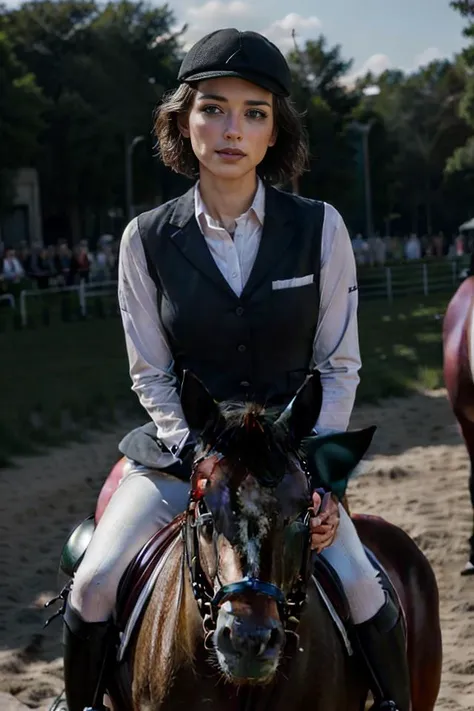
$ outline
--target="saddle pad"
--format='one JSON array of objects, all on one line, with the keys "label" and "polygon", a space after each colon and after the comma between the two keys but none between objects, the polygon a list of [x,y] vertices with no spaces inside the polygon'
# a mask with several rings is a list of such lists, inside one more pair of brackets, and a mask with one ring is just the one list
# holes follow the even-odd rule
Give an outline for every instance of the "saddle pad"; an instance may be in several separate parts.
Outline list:
[{"label": "saddle pad", "polygon": [[319,580],[313,575],[311,579],[318,591],[322,600],[325,604],[331,617],[333,620],[345,646],[347,652],[349,656],[353,656],[353,650],[345,624],[339,615],[325,591]]},{"label": "saddle pad", "polygon": [[126,569],[120,583],[117,596],[116,616],[116,622],[118,629],[123,631],[135,606],[138,598],[145,584],[172,540],[180,534],[185,514],[180,514],[151,538],[142,548]]},{"label": "saddle pad", "polygon": [[136,624],[151,594],[158,576],[166,563],[169,557],[180,541],[177,536],[164,552],[150,576],[146,581],[140,592],[123,631],[119,633],[120,642],[117,654],[117,661],[122,661],[129,642],[133,633]]}]

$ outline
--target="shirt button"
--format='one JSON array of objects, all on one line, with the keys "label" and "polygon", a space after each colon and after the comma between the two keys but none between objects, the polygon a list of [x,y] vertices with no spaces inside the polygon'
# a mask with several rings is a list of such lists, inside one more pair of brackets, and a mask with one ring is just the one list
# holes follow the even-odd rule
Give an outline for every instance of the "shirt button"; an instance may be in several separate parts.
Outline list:
[{"label": "shirt button", "polygon": [[244,308],[242,307],[237,307],[235,311],[236,315],[238,316],[242,316],[244,312]]},{"label": "shirt button", "polygon": [[245,381],[241,381],[240,386],[243,388],[248,388],[250,387],[250,383],[249,382],[244,380]]},{"label": "shirt button", "polygon": [[237,352],[243,353],[247,350],[246,346],[244,344],[240,344],[237,349],[239,351]]},{"label": "shirt button", "polygon": [[231,275],[232,278],[235,279],[238,277],[238,276],[237,272],[233,272]]}]

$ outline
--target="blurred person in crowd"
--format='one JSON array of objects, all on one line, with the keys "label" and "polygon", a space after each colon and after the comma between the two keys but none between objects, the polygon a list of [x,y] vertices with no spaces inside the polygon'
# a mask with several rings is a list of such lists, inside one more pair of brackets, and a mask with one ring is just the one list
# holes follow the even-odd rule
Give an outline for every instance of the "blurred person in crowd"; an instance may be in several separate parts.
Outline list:
[{"label": "blurred person in crowd", "polygon": [[462,234],[458,234],[454,239],[454,253],[457,258],[464,256],[465,252],[465,240],[463,235]]},{"label": "blurred person in crowd", "polygon": [[73,251],[71,265],[72,281],[80,282],[83,281],[88,284],[91,266],[91,259],[87,242],[88,241],[82,240],[79,245],[75,247]]},{"label": "blurred person in crowd", "polygon": [[72,285],[73,280],[72,261],[72,253],[67,243],[61,241],[56,251],[56,269],[58,277],[58,284],[67,286]]},{"label": "blurred person in crowd", "polygon": [[94,268],[93,275],[94,281],[109,281],[113,279],[116,259],[112,247],[110,243],[106,243],[101,245],[96,253],[94,261]]},{"label": "blurred person in crowd", "polygon": [[409,261],[421,259],[421,244],[419,239],[415,233],[412,233],[409,237],[405,244],[404,251],[405,255],[405,259]]},{"label": "blurred person in crowd", "polygon": [[366,242],[360,233],[357,233],[355,237],[352,240],[352,247],[356,262],[359,266],[367,263],[368,251],[368,246]]},{"label": "blurred person in crowd", "polygon": [[25,271],[13,248],[7,248],[4,256],[2,270],[2,275],[5,281],[11,283],[19,283],[25,276]]},{"label": "blurred person in crowd", "polygon": [[391,259],[395,261],[402,261],[404,254],[404,246],[402,241],[399,236],[392,236],[390,245]]},{"label": "blurred person in crowd", "polygon": [[386,241],[379,234],[375,238],[373,247],[374,253],[374,263],[378,265],[384,265],[386,260]]},{"label": "blurred person in crowd", "polygon": [[440,232],[432,238],[433,247],[433,252],[435,257],[440,258],[444,256],[444,232]]}]

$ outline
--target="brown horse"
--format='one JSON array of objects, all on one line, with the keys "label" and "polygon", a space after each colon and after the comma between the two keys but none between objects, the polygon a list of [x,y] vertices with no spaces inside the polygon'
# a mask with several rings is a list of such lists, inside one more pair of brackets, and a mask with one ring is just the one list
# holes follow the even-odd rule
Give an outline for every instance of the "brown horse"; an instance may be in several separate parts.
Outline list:
[{"label": "brown horse", "polygon": [[[468,277],[459,287],[448,305],[443,322],[443,358],[444,378],[450,403],[461,430],[471,463],[469,486],[472,507],[474,513],[474,380],[473,376],[474,354],[473,322],[474,296],[474,277]],[[469,540],[470,548],[469,559],[461,574],[468,575],[474,574],[474,516],[472,534]]]},{"label": "brown horse", "polygon": [[[369,682],[353,641],[353,654],[343,634],[337,628],[314,578],[314,561],[309,546],[309,509],[314,486],[301,458],[300,442],[309,434],[321,408],[322,394],[319,380],[310,377],[295,398],[291,408],[277,416],[253,405],[218,406],[197,379],[185,376],[182,395],[183,410],[191,428],[201,433],[201,448],[195,464],[188,509],[158,535],[161,565],[148,603],[120,663],[115,662],[106,669],[106,688],[113,711],[332,711],[362,711],[369,692]],[[440,686],[441,648],[437,585],[431,566],[413,541],[400,529],[375,516],[355,516],[355,522],[362,540],[370,547],[391,577],[406,616],[408,658],[411,678],[412,711],[433,711]],[[335,464],[339,452],[346,448],[343,459],[349,467],[365,453],[374,429],[340,434],[318,453],[319,466]],[[119,462],[97,505],[103,509],[122,467]]]}]

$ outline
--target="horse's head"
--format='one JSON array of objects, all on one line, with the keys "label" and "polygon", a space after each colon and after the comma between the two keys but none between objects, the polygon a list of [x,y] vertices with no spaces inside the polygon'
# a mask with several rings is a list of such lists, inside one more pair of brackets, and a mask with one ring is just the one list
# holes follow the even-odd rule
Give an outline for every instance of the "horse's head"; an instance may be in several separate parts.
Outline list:
[{"label": "horse's head", "polygon": [[220,668],[235,683],[264,683],[270,681],[277,668],[288,630],[297,623],[309,569],[309,546],[308,509],[311,503],[311,485],[303,466],[299,451],[301,440],[311,433],[321,406],[322,393],[319,378],[310,377],[298,392],[291,406],[281,416],[254,405],[217,405],[197,378],[186,373],[182,393],[183,408],[190,427],[200,433],[200,445],[193,473],[191,502],[188,511],[186,545],[194,592],[203,616],[208,645],[214,648]]}]

